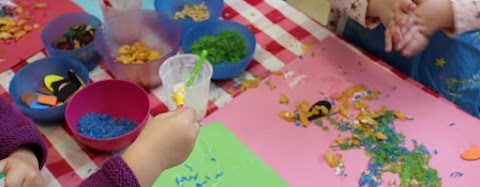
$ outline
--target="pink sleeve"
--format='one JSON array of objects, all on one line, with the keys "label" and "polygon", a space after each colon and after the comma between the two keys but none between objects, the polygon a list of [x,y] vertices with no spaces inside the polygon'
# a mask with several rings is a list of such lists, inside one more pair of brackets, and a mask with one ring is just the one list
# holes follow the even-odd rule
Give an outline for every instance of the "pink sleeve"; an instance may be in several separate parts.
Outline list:
[{"label": "pink sleeve", "polygon": [[102,168],[89,177],[81,183],[80,187],[104,187],[108,186],[125,187],[138,187],[140,186],[136,177],[133,172],[125,162],[120,156],[116,156],[106,161]]},{"label": "pink sleeve", "polygon": [[449,34],[456,35],[472,30],[480,28],[480,0],[451,0],[454,17],[455,29],[454,31],[449,33]]},{"label": "pink sleeve", "polygon": [[379,21],[376,19],[367,18],[367,16],[368,0],[330,0],[331,6],[333,8],[338,10],[342,15],[347,16],[355,20],[363,26],[368,28],[372,28],[378,25]]}]

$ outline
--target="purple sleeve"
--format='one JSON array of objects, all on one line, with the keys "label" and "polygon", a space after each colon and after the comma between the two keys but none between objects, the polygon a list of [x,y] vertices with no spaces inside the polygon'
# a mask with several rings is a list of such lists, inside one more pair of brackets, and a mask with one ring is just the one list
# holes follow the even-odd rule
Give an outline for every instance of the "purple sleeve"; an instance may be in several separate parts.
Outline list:
[{"label": "purple sleeve", "polygon": [[82,182],[81,187],[105,187],[109,186],[124,187],[138,187],[140,186],[136,177],[133,172],[125,162],[120,156],[115,156],[104,163],[101,169]]},{"label": "purple sleeve", "polygon": [[9,156],[13,151],[22,146],[28,146],[36,156],[39,162],[39,167],[42,168],[45,163],[47,156],[47,149],[45,143],[42,138],[40,133],[32,121],[26,117],[21,114],[17,109],[13,107],[7,99],[0,97],[0,159],[3,159]]}]

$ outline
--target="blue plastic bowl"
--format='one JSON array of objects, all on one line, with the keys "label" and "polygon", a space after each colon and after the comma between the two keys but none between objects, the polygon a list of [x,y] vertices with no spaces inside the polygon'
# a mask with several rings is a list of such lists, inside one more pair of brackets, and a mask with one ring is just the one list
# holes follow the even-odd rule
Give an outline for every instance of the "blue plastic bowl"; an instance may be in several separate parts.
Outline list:
[{"label": "blue plastic bowl", "polygon": [[69,50],[63,50],[52,47],[52,44],[58,40],[64,33],[68,29],[73,26],[77,24],[90,24],[93,28],[97,29],[101,26],[101,21],[96,17],[92,15],[84,13],[68,13],[57,17],[49,22],[44,28],[41,34],[41,39],[44,46],[49,56],[63,56],[75,58],[81,62],[86,66],[88,70],[92,70],[100,63],[101,57],[99,53],[95,49],[93,40],[87,45],[79,49]]},{"label": "blue plastic bowl", "polygon": [[192,28],[197,25],[204,22],[210,21],[214,21],[219,19],[223,10],[224,4],[224,0],[155,0],[154,4],[157,11],[162,12],[174,18],[175,12],[183,10],[184,5],[190,5],[199,4],[205,1],[205,4],[210,13],[210,19],[200,22],[196,22],[189,18],[181,19],[177,20],[181,26],[183,36]]},{"label": "blue plastic bowl", "polygon": [[256,45],[256,39],[252,31],[245,26],[239,23],[231,21],[218,20],[218,21],[205,22],[191,29],[182,40],[182,48],[185,53],[190,53],[190,49],[191,45],[204,36],[209,35],[216,35],[222,32],[227,31],[233,31],[239,33],[246,42],[247,44],[248,55],[245,58],[238,62],[233,64],[228,64],[223,62],[213,65],[213,71],[212,80],[224,80],[236,77],[244,71],[252,61]]},{"label": "blue plastic bowl", "polygon": [[9,90],[10,95],[16,106],[27,116],[37,121],[54,122],[64,119],[65,110],[67,105],[66,103],[60,106],[46,109],[33,109],[23,104],[21,97],[22,93],[27,92],[31,92],[35,93],[38,88],[44,85],[44,76],[51,74],[57,74],[66,77],[69,70],[71,69],[83,80],[85,84],[89,84],[89,76],[87,68],[79,61],[68,57],[47,57],[27,65],[21,69],[15,74],[10,83]]}]

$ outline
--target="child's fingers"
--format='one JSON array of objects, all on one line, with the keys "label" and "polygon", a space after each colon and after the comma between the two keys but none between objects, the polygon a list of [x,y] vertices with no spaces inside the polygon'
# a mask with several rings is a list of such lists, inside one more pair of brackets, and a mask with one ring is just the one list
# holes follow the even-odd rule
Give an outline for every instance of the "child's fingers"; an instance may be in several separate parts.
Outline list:
[{"label": "child's fingers", "polygon": [[177,115],[179,109],[175,109],[177,110],[170,111],[163,113],[159,114],[153,118],[169,118],[174,116]]},{"label": "child's fingers", "polygon": [[395,19],[397,24],[402,27],[403,26],[406,24],[406,14],[412,12],[416,9],[416,5],[410,0],[402,0],[400,3],[400,9],[395,10],[394,13]]},{"label": "child's fingers", "polygon": [[155,118],[159,117],[157,118],[169,118],[173,117],[177,115],[185,109],[183,108],[179,107],[174,110],[159,114],[156,116],[155,117]]},{"label": "child's fingers", "polygon": [[386,29],[385,32],[385,51],[387,52],[391,52],[392,48],[392,38],[391,34],[390,29]]},{"label": "child's fingers", "polygon": [[420,26],[419,28],[419,32],[426,36],[430,36],[432,34],[431,31],[424,25],[429,25],[425,22],[427,21],[418,17],[421,17],[417,15],[416,14],[415,25],[419,25]]},{"label": "child's fingers", "polygon": [[188,107],[181,110],[177,113],[176,117],[186,120],[187,123],[190,124],[195,124],[196,120],[196,113],[194,109]]},{"label": "child's fingers", "polygon": [[4,160],[0,160],[0,173],[5,173],[6,159],[2,159]]},{"label": "child's fingers", "polygon": [[404,34],[403,35],[403,39],[399,42],[396,44],[395,48],[397,51],[401,50],[413,39],[415,35],[418,31],[418,27],[414,26],[413,26],[408,29],[408,31]]},{"label": "child's fingers", "polygon": [[398,28],[395,21],[393,20],[392,19],[389,23],[389,25],[390,35],[393,43],[397,43],[401,40],[401,36],[399,32]]},{"label": "child's fingers", "polygon": [[411,13],[406,15],[405,20],[406,21],[404,26],[400,28],[400,32],[402,36],[407,32],[410,27],[412,27],[415,22],[415,14],[414,14]]},{"label": "child's fingers", "polygon": [[401,27],[404,26],[406,21],[405,20],[405,13],[401,10],[395,10],[394,12],[394,16],[396,24]]},{"label": "child's fingers", "polygon": [[400,3],[400,9],[404,12],[408,12],[413,11],[415,10],[417,6],[416,5],[413,1],[409,0],[402,0]]},{"label": "child's fingers", "polygon": [[23,184],[23,187],[40,187],[45,186],[45,181],[44,181],[42,176],[37,174],[38,175],[32,175],[27,177]]},{"label": "child's fingers", "polygon": [[13,187],[22,187],[24,182],[25,178],[23,174],[24,170],[18,169],[12,169],[14,170],[9,170],[7,174],[6,172],[5,183],[5,185],[8,187],[12,186]]},{"label": "child's fingers", "polygon": [[415,34],[414,39],[406,46],[404,50],[402,50],[402,55],[406,57],[410,57],[416,54],[427,46],[428,42],[428,41],[427,37],[426,37],[420,33],[416,33],[418,34]]}]

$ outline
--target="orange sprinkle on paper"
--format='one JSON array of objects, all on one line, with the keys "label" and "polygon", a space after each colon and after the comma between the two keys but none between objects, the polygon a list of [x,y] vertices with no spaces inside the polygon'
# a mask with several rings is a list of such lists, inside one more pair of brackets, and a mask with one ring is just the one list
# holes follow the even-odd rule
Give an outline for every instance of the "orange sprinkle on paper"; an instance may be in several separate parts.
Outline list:
[{"label": "orange sprinkle on paper", "polygon": [[465,160],[475,160],[480,159],[480,146],[475,146],[477,147],[472,147],[466,150],[461,154],[461,158]]}]

